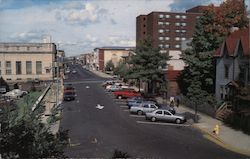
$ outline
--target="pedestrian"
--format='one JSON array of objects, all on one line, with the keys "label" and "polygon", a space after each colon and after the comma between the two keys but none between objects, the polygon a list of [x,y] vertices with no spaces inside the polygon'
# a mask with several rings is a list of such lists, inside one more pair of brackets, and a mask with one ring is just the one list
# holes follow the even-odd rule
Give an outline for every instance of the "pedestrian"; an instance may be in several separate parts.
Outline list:
[{"label": "pedestrian", "polygon": [[180,102],[180,100],[178,96],[176,98],[176,106],[178,109]]}]

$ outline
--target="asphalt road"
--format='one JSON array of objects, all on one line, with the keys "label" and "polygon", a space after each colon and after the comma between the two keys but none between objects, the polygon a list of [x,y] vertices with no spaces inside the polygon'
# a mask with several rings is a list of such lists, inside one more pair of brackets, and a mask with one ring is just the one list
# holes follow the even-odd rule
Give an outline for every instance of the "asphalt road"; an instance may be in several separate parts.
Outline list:
[{"label": "asphalt road", "polygon": [[[69,75],[68,79],[64,82],[70,82],[74,84],[77,92],[77,97],[75,101],[67,102],[63,102],[64,109],[63,112],[63,118],[60,127],[64,129],[69,129],[71,145],[66,149],[65,154],[71,158],[111,158],[114,150],[118,149],[129,154],[133,158],[139,158],[186,159],[230,159],[247,158],[243,156],[224,149],[204,138],[202,134],[197,130],[187,125],[178,126],[173,124],[172,125],[154,124],[150,122],[145,122],[144,117],[139,117],[135,115],[130,115],[125,106],[124,102],[113,98],[111,94],[106,92],[101,86],[101,82],[103,79],[86,70],[82,69],[80,66],[76,66],[77,73]],[[102,109],[96,109],[97,103],[105,107]]]}]

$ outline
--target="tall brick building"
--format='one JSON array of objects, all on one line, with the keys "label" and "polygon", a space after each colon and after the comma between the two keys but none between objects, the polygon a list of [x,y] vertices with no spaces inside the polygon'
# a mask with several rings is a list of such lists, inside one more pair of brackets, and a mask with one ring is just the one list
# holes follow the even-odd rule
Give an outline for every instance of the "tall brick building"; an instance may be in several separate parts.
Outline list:
[{"label": "tall brick building", "polygon": [[182,42],[192,38],[194,31],[197,18],[199,18],[202,14],[202,10],[207,6],[197,6],[190,9],[183,13],[171,12],[152,12],[147,15],[139,15],[136,19],[136,43],[137,45],[143,40],[147,38],[151,38],[153,42],[153,46],[160,48],[162,53],[166,53],[170,50],[181,50],[181,46]]}]

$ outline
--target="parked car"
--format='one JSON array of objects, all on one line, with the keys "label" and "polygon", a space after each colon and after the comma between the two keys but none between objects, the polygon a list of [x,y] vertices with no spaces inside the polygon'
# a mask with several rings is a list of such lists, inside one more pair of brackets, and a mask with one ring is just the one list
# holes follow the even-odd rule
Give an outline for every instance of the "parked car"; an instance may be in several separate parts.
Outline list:
[{"label": "parked car", "polygon": [[4,94],[3,95],[3,96],[8,97],[14,99],[16,99],[22,97],[27,94],[29,93],[27,91],[23,91],[19,89],[15,89],[13,90],[8,92]]},{"label": "parked car", "polygon": [[120,99],[125,98],[129,98],[134,97],[141,96],[141,93],[139,92],[137,92],[133,89],[124,89],[122,90],[113,92],[113,94],[114,94],[116,98]]},{"label": "parked car", "polygon": [[168,105],[160,104],[156,104],[159,108],[168,110],[169,111],[174,115],[176,112],[176,110],[174,109],[175,108]]},{"label": "parked car", "polygon": [[64,85],[64,91],[70,90],[75,91],[75,88],[71,85],[73,84],[68,84]]},{"label": "parked car", "polygon": [[148,112],[151,112],[157,109],[158,109],[158,105],[157,107],[156,104],[150,103],[143,103],[138,106],[132,106],[130,109],[130,113],[137,113],[138,115],[142,115]]},{"label": "parked car", "polygon": [[146,115],[146,120],[150,120],[154,122],[157,121],[163,121],[174,122],[178,124],[186,122],[186,118],[184,116],[180,115],[175,115],[173,114],[169,111],[165,109],[159,109],[155,110],[151,112],[147,112]]},{"label": "parked car", "polygon": [[135,96],[137,97],[132,97],[127,99],[127,103],[132,102],[139,100],[143,100],[144,98],[140,96]]},{"label": "parked car", "polygon": [[75,91],[69,90],[65,91],[64,92],[64,98],[63,96],[64,101],[68,101],[75,100],[75,95],[76,97]]},{"label": "parked car", "polygon": [[73,70],[72,73],[74,74],[78,71],[75,70]]},{"label": "parked car", "polygon": [[120,86],[115,85],[111,85],[109,88],[108,86],[106,90],[109,91],[113,92],[116,91],[122,90],[122,87]]},{"label": "parked car", "polygon": [[130,103],[128,106],[129,110],[131,107],[138,106],[139,106],[143,104],[156,104],[156,102],[154,101],[148,100],[144,100],[142,101],[138,101]]}]

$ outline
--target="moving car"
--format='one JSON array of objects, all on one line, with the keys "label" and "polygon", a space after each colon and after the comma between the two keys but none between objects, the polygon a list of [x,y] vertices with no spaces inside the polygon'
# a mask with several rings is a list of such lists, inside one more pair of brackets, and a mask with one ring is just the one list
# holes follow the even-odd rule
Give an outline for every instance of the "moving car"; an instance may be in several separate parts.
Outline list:
[{"label": "moving car", "polygon": [[73,84],[68,84],[64,85],[64,91],[70,90],[75,91],[75,88],[71,85]]},{"label": "moving car", "polygon": [[134,97],[141,96],[141,93],[139,92],[137,92],[133,89],[124,89],[122,90],[113,92],[113,94],[114,94],[116,98],[120,99],[125,98],[129,98]]},{"label": "moving car", "polygon": [[169,111],[165,109],[157,109],[151,112],[147,112],[146,115],[146,119],[149,120],[154,121],[152,122],[159,121],[163,121],[174,122],[178,124],[186,122],[186,118],[184,116],[180,115],[175,115],[173,114]]},{"label": "moving car", "polygon": [[148,112],[151,112],[157,109],[158,109],[158,105],[157,107],[156,104],[150,103],[143,103],[138,106],[132,106],[130,109],[130,113],[137,113],[138,115],[142,115]]},{"label": "moving car", "polygon": [[64,92],[64,98],[63,96],[64,101],[68,101],[75,100],[75,95],[76,97],[75,91],[69,90],[65,91]]}]

